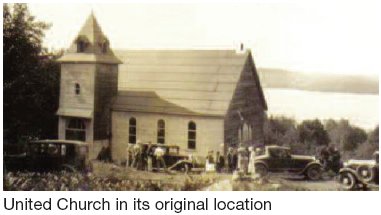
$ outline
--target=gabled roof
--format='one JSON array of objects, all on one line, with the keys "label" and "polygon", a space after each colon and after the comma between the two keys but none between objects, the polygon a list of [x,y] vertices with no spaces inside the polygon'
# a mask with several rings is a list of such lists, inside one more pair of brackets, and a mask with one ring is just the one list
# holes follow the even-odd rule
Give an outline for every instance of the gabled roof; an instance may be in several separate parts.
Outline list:
[{"label": "gabled roof", "polygon": [[[200,51],[188,50],[141,50],[137,51],[115,51],[116,55],[124,62],[119,67],[119,92],[117,97],[113,106],[113,110],[177,114],[194,115],[224,116],[228,109],[245,64],[250,56],[249,52],[241,53],[231,50],[204,50]],[[265,108],[265,103],[263,98],[262,102]]]},{"label": "gabled roof", "polygon": [[[107,48],[107,53],[102,52],[102,45],[105,44],[109,45],[108,38],[104,34],[95,17],[92,12],[82,27],[77,36],[73,41],[70,47],[62,57],[57,61],[62,62],[78,62],[85,63],[83,62],[94,63],[102,63],[117,64],[122,63],[114,54],[111,48]],[[86,43],[86,50],[82,53],[77,53],[77,42],[82,41]]]}]

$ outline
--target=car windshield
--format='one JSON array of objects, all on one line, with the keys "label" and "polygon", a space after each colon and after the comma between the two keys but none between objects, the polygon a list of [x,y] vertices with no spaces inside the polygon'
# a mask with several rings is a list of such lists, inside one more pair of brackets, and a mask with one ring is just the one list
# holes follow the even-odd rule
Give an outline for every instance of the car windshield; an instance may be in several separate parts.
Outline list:
[{"label": "car windshield", "polygon": [[176,147],[169,147],[168,152],[170,154],[178,154],[179,149]]},{"label": "car windshield", "polygon": [[285,148],[274,148],[269,150],[270,156],[277,158],[286,158],[291,156],[290,150]]}]

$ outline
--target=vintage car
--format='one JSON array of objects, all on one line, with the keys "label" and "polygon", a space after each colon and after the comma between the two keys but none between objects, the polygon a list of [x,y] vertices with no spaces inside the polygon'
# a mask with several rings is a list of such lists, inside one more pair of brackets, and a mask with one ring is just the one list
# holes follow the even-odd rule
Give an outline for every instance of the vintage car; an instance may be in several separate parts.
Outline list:
[{"label": "vintage car", "polygon": [[374,154],[374,160],[349,160],[346,162],[344,162],[344,167],[340,169],[338,179],[343,188],[347,190],[365,189],[369,186],[379,186],[379,153],[377,150]]},{"label": "vintage car", "polygon": [[[146,148],[151,147],[152,152],[153,150],[154,152],[157,147],[159,147],[165,150],[164,159],[165,163],[168,170],[182,171],[185,172],[191,171],[193,167],[196,167],[196,165],[189,157],[189,155],[185,155],[180,153],[180,147],[176,145],[162,144],[151,144],[149,147],[149,144],[142,144],[143,148]],[[158,171],[157,166],[157,162],[155,156],[153,156],[152,165],[154,170]]]},{"label": "vintage car", "polygon": [[304,175],[306,177],[311,180],[317,180],[321,178],[322,166],[317,159],[313,156],[292,155],[290,148],[286,147],[278,146],[266,146],[263,154],[256,157],[255,160],[255,166],[257,174],[261,176],[266,176],[270,172],[286,172],[300,175]]},{"label": "vintage car", "polygon": [[14,155],[5,155],[4,160],[6,169],[9,171],[36,171],[40,172],[49,171],[59,171],[63,170],[70,171],[76,171],[91,170],[91,166],[88,158],[89,148],[89,144],[81,141],[65,140],[37,140],[28,142],[27,144],[25,153]]}]

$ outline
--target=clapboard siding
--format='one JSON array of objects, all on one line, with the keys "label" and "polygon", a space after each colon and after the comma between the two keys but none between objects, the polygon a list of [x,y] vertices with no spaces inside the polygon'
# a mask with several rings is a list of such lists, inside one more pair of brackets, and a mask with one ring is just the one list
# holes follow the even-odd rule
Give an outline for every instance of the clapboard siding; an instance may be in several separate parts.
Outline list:
[{"label": "clapboard siding", "polygon": [[229,109],[225,117],[224,126],[224,138],[226,143],[237,146],[239,144],[238,131],[243,122],[242,122],[238,113],[239,111],[244,119],[244,123],[247,123],[251,127],[252,139],[242,143],[245,145],[254,145],[258,146],[263,145],[264,141],[263,130],[263,125],[265,113],[267,107],[262,96],[262,91],[255,66],[251,56],[250,56],[245,63],[239,82],[238,82],[232,99],[229,106]]},{"label": "clapboard siding", "polygon": [[[94,93],[95,65],[91,64],[61,64],[61,74],[60,97],[60,108],[75,107],[77,108],[92,109],[94,105]],[[80,84],[80,94],[78,95],[75,94],[75,85],[76,83]]]},{"label": "clapboard siding", "polygon": [[[145,143],[149,141],[153,143],[157,143],[157,123],[160,119],[165,121],[165,144],[174,145],[179,145],[182,154],[191,154],[196,157],[200,158],[204,158],[210,150],[223,152],[223,130],[223,118],[211,118],[191,116],[166,115],[151,113],[147,113],[112,111],[112,132],[112,152],[113,158],[117,161],[124,161],[125,157],[126,148],[128,144],[129,128],[129,121],[131,117],[135,117],[137,124],[136,130],[137,139],[140,141]],[[196,149],[188,149],[188,123],[192,121],[196,124]]]}]

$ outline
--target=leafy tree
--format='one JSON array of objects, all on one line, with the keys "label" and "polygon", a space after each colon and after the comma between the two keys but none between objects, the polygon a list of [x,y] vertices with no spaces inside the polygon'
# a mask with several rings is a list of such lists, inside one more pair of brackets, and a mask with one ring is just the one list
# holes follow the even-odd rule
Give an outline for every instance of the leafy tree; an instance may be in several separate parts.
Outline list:
[{"label": "leafy tree", "polygon": [[357,157],[363,159],[370,159],[373,154],[376,150],[379,150],[379,127],[378,124],[375,128],[375,129],[368,133],[368,137],[367,141],[359,145],[356,151]]},{"label": "leafy tree", "polygon": [[342,151],[346,143],[345,142],[351,130],[351,126],[348,120],[344,120],[344,119],[337,121],[330,119],[325,123],[325,127],[328,132],[329,137],[331,146],[332,145],[334,145],[339,148],[340,151]]},{"label": "leafy tree", "polygon": [[276,145],[284,145],[289,146],[298,141],[298,136],[296,128],[296,124],[295,120],[289,118],[283,117],[272,117],[265,121],[264,129],[265,143],[267,145],[275,144]]},{"label": "leafy tree", "polygon": [[301,123],[297,126],[297,128],[299,135],[299,139],[301,143],[303,143],[310,149],[313,147],[328,145],[329,143],[329,139],[328,134],[320,120],[316,119],[314,120],[306,120]]},{"label": "leafy tree", "polygon": [[379,125],[377,125],[373,131],[369,133],[368,138],[368,142],[371,144],[377,145],[378,147],[379,143]]},{"label": "leafy tree", "polygon": [[16,142],[23,138],[33,138],[38,137],[43,138],[52,137],[56,137],[57,119],[55,112],[58,106],[59,78],[59,66],[54,60],[55,56],[47,52],[42,45],[42,40],[44,36],[44,31],[48,29],[49,25],[43,22],[37,21],[29,12],[26,4],[3,4],[3,56],[4,64],[3,68],[4,74],[3,86],[4,94],[4,141]]},{"label": "leafy tree", "polygon": [[348,120],[339,120],[341,121],[328,120],[325,125],[326,130],[328,131],[329,137],[331,141],[331,144],[336,145],[340,150],[345,151],[352,151],[356,150],[359,145],[363,143],[367,140],[367,133],[362,129],[354,126],[350,124]]},{"label": "leafy tree", "polygon": [[366,132],[362,129],[357,127],[351,127],[349,133],[345,138],[343,148],[344,151],[354,151],[359,145],[363,143],[367,140],[367,136]]}]

